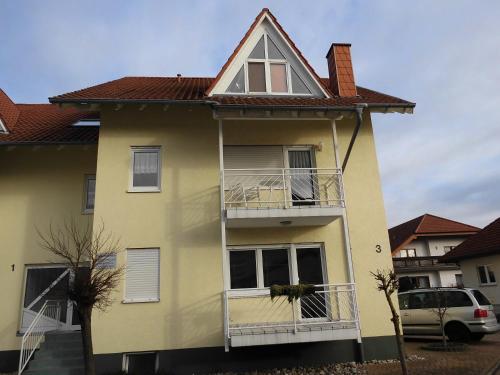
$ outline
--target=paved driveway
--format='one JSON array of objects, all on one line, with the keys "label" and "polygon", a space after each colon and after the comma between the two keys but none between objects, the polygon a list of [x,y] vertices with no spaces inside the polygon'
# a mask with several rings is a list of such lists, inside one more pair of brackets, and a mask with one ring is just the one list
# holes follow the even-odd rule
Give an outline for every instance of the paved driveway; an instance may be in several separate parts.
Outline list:
[{"label": "paved driveway", "polygon": [[[500,360],[500,332],[493,335],[487,335],[479,343],[471,343],[467,351],[463,352],[434,352],[422,350],[420,347],[427,343],[440,340],[433,338],[408,338],[406,341],[406,348],[409,355],[414,355],[425,358],[424,360],[417,360],[409,362],[410,375],[479,375],[488,373]],[[388,364],[369,364],[364,366],[369,375],[401,375],[399,363],[390,363]],[[500,370],[490,375],[500,375]]]}]

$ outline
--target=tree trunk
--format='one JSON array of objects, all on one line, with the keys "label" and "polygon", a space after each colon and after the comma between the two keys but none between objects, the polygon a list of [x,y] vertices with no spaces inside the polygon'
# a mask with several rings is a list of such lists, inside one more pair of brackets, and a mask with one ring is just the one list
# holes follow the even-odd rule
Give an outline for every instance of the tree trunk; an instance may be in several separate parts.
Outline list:
[{"label": "tree trunk", "polygon": [[391,311],[392,317],[391,321],[393,322],[397,343],[401,366],[403,375],[408,375],[408,372],[406,360],[406,354],[404,346],[404,343],[400,328],[400,320],[390,295],[386,293],[385,294]]},{"label": "tree trunk", "polygon": [[95,375],[95,366],[93,350],[92,337],[92,329],[91,325],[92,315],[92,307],[85,307],[78,310],[80,317],[81,330],[83,346],[84,365],[85,369],[85,375]]}]

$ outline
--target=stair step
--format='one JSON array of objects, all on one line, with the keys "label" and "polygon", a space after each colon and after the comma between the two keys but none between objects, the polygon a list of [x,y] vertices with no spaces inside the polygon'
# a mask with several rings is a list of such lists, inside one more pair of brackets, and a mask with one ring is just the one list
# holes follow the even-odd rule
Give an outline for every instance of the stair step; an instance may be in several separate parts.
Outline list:
[{"label": "stair step", "polygon": [[82,337],[80,332],[74,332],[70,333],[54,333],[46,334],[45,337],[45,342],[52,343],[59,343],[76,342],[80,342],[82,341]]},{"label": "stair step", "polygon": [[36,359],[49,358],[53,358],[55,359],[60,358],[64,358],[83,357],[83,351],[81,346],[77,347],[72,347],[56,348],[42,346],[42,350],[36,351],[34,358]]},{"label": "stair step", "polygon": [[29,369],[23,372],[23,375],[78,375],[84,375],[84,368],[82,367],[73,367],[69,368],[57,367],[53,367],[51,368],[37,369],[35,370]]},{"label": "stair step", "polygon": [[36,358],[29,363],[29,369],[36,369],[56,367],[62,367],[64,368],[68,367],[83,366],[83,356],[78,357],[70,358],[40,358],[42,359]]}]

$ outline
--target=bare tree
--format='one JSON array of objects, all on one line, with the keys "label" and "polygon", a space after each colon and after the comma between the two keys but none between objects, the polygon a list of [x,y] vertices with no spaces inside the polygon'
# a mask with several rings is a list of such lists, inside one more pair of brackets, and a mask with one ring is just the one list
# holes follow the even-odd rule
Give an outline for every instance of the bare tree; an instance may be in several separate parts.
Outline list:
[{"label": "bare tree", "polygon": [[442,344],[445,351],[447,347],[447,340],[445,332],[444,324],[444,320],[448,309],[448,304],[446,292],[441,292],[438,288],[436,294],[436,307],[432,309],[433,313],[437,315],[438,319],[439,319],[442,339]]},{"label": "bare tree", "polygon": [[48,251],[62,259],[64,264],[71,270],[74,280],[71,284],[68,293],[68,298],[74,303],[80,321],[83,346],[84,363],[86,375],[95,375],[95,368],[92,340],[92,312],[94,308],[104,311],[112,303],[111,292],[117,287],[123,273],[123,267],[117,267],[115,263],[116,255],[120,250],[119,243],[110,232],[106,232],[103,222],[93,230],[91,222],[81,225],[73,218],[64,221],[59,228],[55,229],[51,224],[47,232],[43,233],[37,228],[41,246]]},{"label": "bare tree", "polygon": [[397,291],[399,286],[398,279],[393,270],[378,270],[375,272],[370,272],[375,279],[377,284],[377,289],[384,292],[385,296],[390,308],[392,316],[391,321],[393,322],[397,343],[399,356],[403,375],[408,375],[408,372],[406,360],[406,352],[404,346],[404,341],[401,333],[400,324],[400,319],[391,297],[393,293]]}]

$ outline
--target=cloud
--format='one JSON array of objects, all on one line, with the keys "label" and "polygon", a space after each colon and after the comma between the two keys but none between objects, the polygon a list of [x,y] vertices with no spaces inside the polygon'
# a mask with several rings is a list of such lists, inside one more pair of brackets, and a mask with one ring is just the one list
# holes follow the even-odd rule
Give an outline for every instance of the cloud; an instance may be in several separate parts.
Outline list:
[{"label": "cloud", "polygon": [[449,0],[437,2],[433,0],[408,1],[386,0],[365,2],[344,0],[307,2],[299,1],[184,1],[180,2],[66,1],[41,2],[33,0],[20,2],[0,2],[0,23],[4,36],[0,58],[0,85],[18,102],[45,102],[47,97],[128,75],[182,75],[211,76],[216,74],[262,7],[269,7],[320,75],[328,75],[325,55],[331,42],[351,42],[356,77],[358,84],[417,102],[415,115],[374,115],[376,141],[389,224],[394,225],[429,211],[439,215],[481,226],[500,215],[500,195],[497,191],[500,160],[500,125],[496,111],[500,98],[499,82],[500,40],[497,25],[500,3],[493,1],[474,2]]}]

